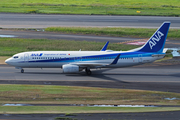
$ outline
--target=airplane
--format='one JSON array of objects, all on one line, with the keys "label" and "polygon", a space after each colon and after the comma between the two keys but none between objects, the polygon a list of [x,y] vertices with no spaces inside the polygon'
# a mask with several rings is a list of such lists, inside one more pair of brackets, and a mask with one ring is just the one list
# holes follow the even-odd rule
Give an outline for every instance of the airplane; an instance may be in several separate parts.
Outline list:
[{"label": "airplane", "polygon": [[170,22],[164,22],[157,30],[149,39],[144,45],[138,48],[126,51],[120,51],[106,50],[109,42],[109,40],[100,51],[80,51],[82,50],[76,51],[38,51],[24,52],[13,55],[13,56],[4,62],[8,64],[15,67],[17,69],[21,69],[21,73],[24,73],[24,68],[62,68],[64,74],[65,73],[77,73],[81,71],[86,70],[85,71],[87,75],[91,75],[91,69],[104,68],[119,68],[133,66],[142,64],[147,63],[154,62],[155,60],[162,59],[166,54],[167,48],[165,51],[164,48],[165,43],[170,26]]},{"label": "airplane", "polygon": [[180,57],[180,53],[177,51],[180,51],[180,48],[167,48],[168,50],[172,50],[172,52],[171,52],[174,58],[179,58]]}]

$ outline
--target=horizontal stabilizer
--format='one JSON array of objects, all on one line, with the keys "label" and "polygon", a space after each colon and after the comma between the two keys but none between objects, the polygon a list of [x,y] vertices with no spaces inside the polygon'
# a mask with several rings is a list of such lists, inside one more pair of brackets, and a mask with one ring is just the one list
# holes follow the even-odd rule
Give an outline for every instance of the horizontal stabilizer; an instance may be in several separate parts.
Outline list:
[{"label": "horizontal stabilizer", "polygon": [[163,53],[166,53],[168,49],[169,48],[164,48],[163,51]]},{"label": "horizontal stabilizer", "polygon": [[153,54],[152,57],[158,57],[163,56],[163,57],[167,54]]}]

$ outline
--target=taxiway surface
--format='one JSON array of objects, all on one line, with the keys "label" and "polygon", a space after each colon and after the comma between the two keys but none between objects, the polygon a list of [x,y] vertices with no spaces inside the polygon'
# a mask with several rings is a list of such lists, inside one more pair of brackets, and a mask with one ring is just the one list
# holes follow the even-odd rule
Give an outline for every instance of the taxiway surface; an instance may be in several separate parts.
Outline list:
[{"label": "taxiway surface", "polygon": [[[25,31],[7,30],[0,30],[0,38],[2,34],[5,37],[23,38],[41,39],[58,40],[70,40],[85,41],[83,40],[90,41],[105,42],[110,41],[111,44],[111,42],[118,43],[122,43],[123,41],[123,44],[135,42],[144,42],[144,39],[142,38],[137,38],[119,37],[102,36],[84,35],[66,34],[52,32],[34,31]],[[167,40],[165,46],[165,47],[172,48],[178,48],[180,45],[180,41],[178,40]]]},{"label": "taxiway surface", "polygon": [[156,28],[165,21],[171,21],[171,28],[175,28],[179,29],[180,27],[180,17],[168,17],[148,16],[112,16],[92,15],[62,15],[34,14],[15,14],[7,13],[9,14],[4,13],[0,13],[0,27],[5,28],[44,28],[52,26],[87,26],[106,27],[129,27],[148,28]]},{"label": "taxiway surface", "polygon": [[135,40],[140,39],[138,38],[133,38],[117,37],[103,36],[87,35],[70,34],[66,34],[53,32],[33,31],[25,31],[9,30],[0,30],[0,35],[7,35],[5,36],[4,37],[8,36],[6,37],[10,37],[9,36],[16,38],[24,38],[41,39],[58,40],[73,40],[84,41],[84,40],[88,41],[92,41],[107,42],[107,41],[114,42],[123,42]]},{"label": "taxiway surface", "polygon": [[[180,116],[179,111],[175,111],[171,112],[154,112],[136,113],[101,113],[95,114],[91,113],[87,114],[84,113],[80,114],[75,114],[75,116],[66,116],[63,114],[22,114],[24,115],[16,114],[4,114],[0,115],[0,119],[1,118],[4,120],[38,120],[54,120],[54,118],[59,117],[63,117],[68,119],[69,118],[80,120],[179,120]],[[14,119],[11,119],[12,118]]]},{"label": "taxiway surface", "polygon": [[0,84],[30,84],[53,85],[60,85],[79,86],[94,87],[113,88],[134,89],[147,90],[176,92],[180,93],[180,64],[178,61],[177,63],[172,65],[171,63],[159,63],[147,64],[139,66],[126,68],[110,69],[92,70],[92,74],[91,76],[87,76],[84,71],[78,74],[63,74],[61,69],[55,68],[45,68],[41,69],[37,68],[29,68],[25,69],[25,73],[20,73],[20,70],[14,68],[6,65],[1,65],[0,70]]}]

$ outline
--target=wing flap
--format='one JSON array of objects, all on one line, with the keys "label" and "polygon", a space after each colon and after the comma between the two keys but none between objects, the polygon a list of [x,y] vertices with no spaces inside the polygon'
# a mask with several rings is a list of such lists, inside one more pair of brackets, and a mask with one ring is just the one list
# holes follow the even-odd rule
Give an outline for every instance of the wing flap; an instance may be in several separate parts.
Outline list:
[{"label": "wing flap", "polygon": [[80,67],[94,67],[92,68],[97,67],[103,67],[109,65],[107,64],[94,63],[75,63],[72,65],[78,65]]},{"label": "wing flap", "polygon": [[100,51],[106,51],[107,47],[109,43],[109,40],[103,47]]}]

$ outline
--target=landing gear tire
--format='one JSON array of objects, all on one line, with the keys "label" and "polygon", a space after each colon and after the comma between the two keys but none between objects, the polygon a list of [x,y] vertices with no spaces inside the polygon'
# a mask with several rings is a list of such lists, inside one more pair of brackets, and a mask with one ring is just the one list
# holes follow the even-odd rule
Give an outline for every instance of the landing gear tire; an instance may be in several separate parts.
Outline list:
[{"label": "landing gear tire", "polygon": [[21,69],[21,73],[24,73],[24,69]]},{"label": "landing gear tire", "polygon": [[86,73],[87,75],[91,75],[93,73],[91,71],[87,71]]},{"label": "landing gear tire", "polygon": [[86,68],[86,73],[87,75],[91,75],[93,73],[90,71],[91,70]]}]

